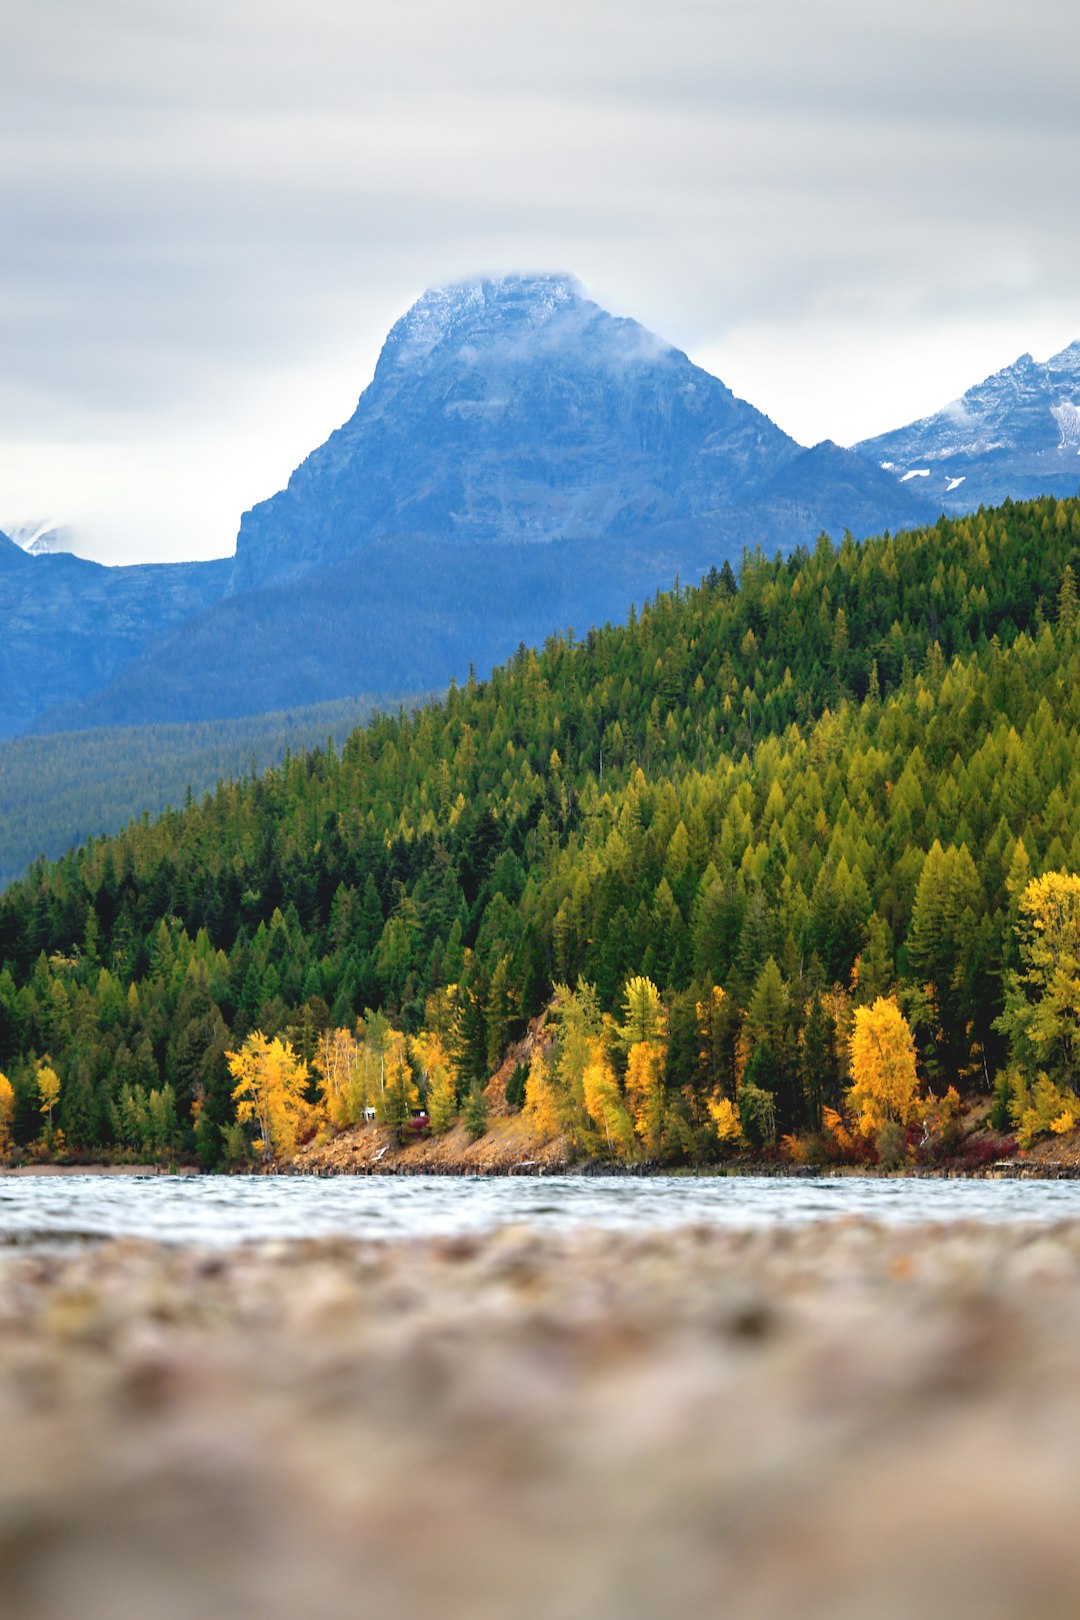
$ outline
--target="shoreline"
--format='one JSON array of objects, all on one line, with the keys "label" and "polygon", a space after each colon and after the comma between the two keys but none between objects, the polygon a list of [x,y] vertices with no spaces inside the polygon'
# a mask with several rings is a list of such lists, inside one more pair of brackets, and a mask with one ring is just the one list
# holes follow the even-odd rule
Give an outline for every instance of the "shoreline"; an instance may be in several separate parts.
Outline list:
[{"label": "shoreline", "polygon": [[381,1178],[392,1179],[436,1178],[487,1179],[516,1178],[637,1179],[660,1178],[699,1180],[752,1178],[781,1180],[856,1179],[883,1180],[1080,1180],[1080,1166],[1068,1163],[1008,1161],[1001,1165],[977,1170],[908,1167],[897,1171],[846,1165],[817,1166],[760,1164],[724,1165],[699,1167],[592,1163],[478,1163],[456,1166],[426,1163],[415,1165],[398,1163],[367,1167],[316,1166],[291,1164],[270,1168],[223,1171],[206,1170],[194,1165],[36,1164],[0,1166],[0,1177],[107,1177],[213,1179],[303,1178],[324,1180]]}]

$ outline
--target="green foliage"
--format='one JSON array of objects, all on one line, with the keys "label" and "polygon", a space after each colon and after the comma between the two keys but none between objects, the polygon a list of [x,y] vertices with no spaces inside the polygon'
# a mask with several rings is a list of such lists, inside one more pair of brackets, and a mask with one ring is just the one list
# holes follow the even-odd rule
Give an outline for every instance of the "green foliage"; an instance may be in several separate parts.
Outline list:
[{"label": "green foliage", "polygon": [[880,1125],[875,1134],[874,1143],[880,1166],[886,1170],[898,1170],[905,1164],[907,1155],[907,1144],[906,1133],[902,1125],[896,1120],[886,1120]]},{"label": "green foliage", "polygon": [[508,1078],[505,1090],[505,1095],[508,1106],[515,1110],[520,1110],[525,1104],[526,1092],[529,1070],[527,1065],[519,1063],[515,1067]]},{"label": "green foliage", "polygon": [[397,697],[362,697],[236,719],[195,723],[84,730],[5,740],[0,745],[0,889],[20,875],[41,853],[51,858],[91,836],[112,833],[136,816],[155,814],[213,789],[218,781],[247,778],[288,755],[323,747],[331,736],[337,744],[380,708],[397,708]]},{"label": "green foliage", "polygon": [[1076,1097],[1071,1091],[1063,1091],[1044,1073],[1040,1073],[1030,1086],[1023,1074],[1018,1072],[1013,1076],[1011,1088],[1012,1094],[1009,1111],[1017,1129],[1017,1141],[1022,1148],[1029,1148],[1038,1136],[1073,1128],[1080,1113]]},{"label": "green foliage", "polygon": [[484,1135],[488,1127],[488,1105],[484,1092],[478,1084],[474,1084],[470,1091],[463,1114],[463,1120],[467,1133],[474,1141]]}]

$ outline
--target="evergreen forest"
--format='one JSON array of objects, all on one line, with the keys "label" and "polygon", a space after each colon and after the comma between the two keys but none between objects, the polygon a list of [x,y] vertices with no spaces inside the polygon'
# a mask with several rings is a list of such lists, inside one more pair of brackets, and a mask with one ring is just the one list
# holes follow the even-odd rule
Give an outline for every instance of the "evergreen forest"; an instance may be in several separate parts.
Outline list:
[{"label": "evergreen forest", "polygon": [[322,745],[331,735],[337,744],[378,710],[397,707],[402,700],[396,696],[347,699],[247,717],[182,724],[106,727],[5,739],[0,747],[0,888],[25,872],[37,856],[55,857],[91,836],[117,831],[135,816],[152,815],[214,787],[219,779],[256,773],[288,755]]},{"label": "evergreen forest", "polygon": [[[156,1148],[214,1165],[241,1161],[258,1126],[240,1057],[264,1050],[293,1054],[313,1105],[335,1033],[408,1061],[411,1100],[468,1112],[482,1130],[482,1092],[509,1045],[557,995],[559,1040],[551,1074],[515,1075],[512,1105],[550,1111],[583,1151],[701,1162],[738,1130],[757,1143],[851,1130],[852,1060],[875,1007],[895,1008],[924,1099],[992,1095],[1030,1105],[1040,1083],[1059,1119],[1080,1080],[1066,986],[1056,1003],[1031,951],[1053,902],[1068,946],[1080,916],[1073,888],[1038,890],[1038,880],[1080,872],[1080,501],[1048,498],[941,521],[921,531],[744,560],[650,600],[622,626],[558,636],[415,711],[376,717],[335,746],[295,755],[251,780],[223,782],[199,799],[35,866],[0,896],[0,1068],[10,1079],[10,1136],[23,1151],[57,1133],[73,1156]],[[560,1073],[576,1095],[549,1095]]]}]

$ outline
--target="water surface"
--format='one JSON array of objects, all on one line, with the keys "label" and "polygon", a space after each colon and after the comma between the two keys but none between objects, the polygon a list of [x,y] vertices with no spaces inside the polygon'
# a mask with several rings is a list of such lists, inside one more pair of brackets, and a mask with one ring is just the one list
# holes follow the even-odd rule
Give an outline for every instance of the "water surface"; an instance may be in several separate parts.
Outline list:
[{"label": "water surface", "polygon": [[697,1223],[735,1227],[805,1223],[856,1215],[889,1223],[961,1219],[1047,1222],[1080,1217],[1080,1181],[897,1180],[854,1177],[812,1179],[656,1177],[447,1178],[182,1177],[130,1176],[0,1177],[0,1246],[126,1237],[216,1245],[249,1241],[342,1236],[367,1239],[460,1234],[517,1222],[560,1231],[581,1226],[646,1229]]}]

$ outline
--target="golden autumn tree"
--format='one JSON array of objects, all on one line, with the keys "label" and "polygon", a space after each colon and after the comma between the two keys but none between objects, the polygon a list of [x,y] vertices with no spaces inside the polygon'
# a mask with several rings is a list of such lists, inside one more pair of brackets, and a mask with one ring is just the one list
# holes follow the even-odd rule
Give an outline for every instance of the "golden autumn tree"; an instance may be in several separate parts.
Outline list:
[{"label": "golden autumn tree", "polygon": [[286,1157],[294,1151],[298,1137],[306,1123],[309,1110],[304,1095],[308,1074],[306,1066],[297,1056],[289,1043],[278,1038],[270,1040],[260,1031],[254,1031],[237,1051],[225,1053],[230,1073],[235,1081],[233,1097],[237,1105],[237,1122],[241,1125],[253,1120],[258,1130],[257,1150],[267,1158]]},{"label": "golden autumn tree", "polygon": [[537,1046],[533,1051],[526,1086],[524,1113],[543,1144],[561,1135],[562,1129],[558,1095],[541,1048]]},{"label": "golden autumn tree", "polygon": [[457,1086],[450,1061],[439,1033],[425,1031],[413,1039],[412,1046],[417,1068],[424,1082],[430,1128],[435,1135],[445,1133],[453,1123],[457,1113]]},{"label": "golden autumn tree", "polygon": [[609,1151],[621,1160],[631,1158],[634,1147],[634,1126],[619,1088],[618,1079],[604,1053],[602,1043],[598,1040],[593,1047],[583,1073],[583,1085],[586,1110],[593,1123],[603,1132]]},{"label": "golden autumn tree", "polygon": [[427,1106],[431,1131],[437,1135],[443,1134],[451,1128],[458,1114],[457,1089],[453,1073],[449,1065],[440,1065],[432,1070],[429,1078]]},{"label": "golden autumn tree", "polygon": [[388,1029],[383,1054],[384,1085],[378,1106],[380,1119],[399,1139],[412,1110],[419,1103],[419,1093],[413,1077],[413,1070],[408,1058],[408,1045],[406,1036],[397,1030]]},{"label": "golden autumn tree", "polygon": [[11,1125],[14,1113],[15,1100],[14,1089],[9,1078],[0,1071],[0,1154],[7,1154],[11,1147]]},{"label": "golden autumn tree", "polygon": [[311,1065],[319,1077],[319,1089],[323,1108],[330,1123],[338,1130],[344,1129],[360,1120],[367,1101],[366,1078],[361,1045],[347,1028],[322,1031]]},{"label": "golden autumn tree", "polygon": [[36,1076],[36,1082],[39,1099],[39,1111],[47,1117],[48,1129],[51,1134],[53,1121],[53,1110],[59,1099],[61,1085],[59,1077],[54,1069],[46,1062],[41,1065]]},{"label": "golden autumn tree", "polygon": [[728,1098],[716,1095],[708,1100],[708,1111],[713,1123],[718,1141],[723,1147],[734,1148],[744,1145],[745,1141],[740,1116],[737,1108]]},{"label": "golden autumn tree", "polygon": [[633,1118],[634,1128],[649,1155],[654,1156],[660,1151],[665,1122],[664,1047],[658,1040],[637,1042],[629,1050],[625,1083],[626,1095]]},{"label": "golden autumn tree", "polygon": [[906,1019],[894,999],[880,997],[870,1006],[856,1009],[849,1044],[852,1083],[847,1095],[848,1106],[858,1117],[860,1130],[867,1136],[873,1136],[889,1121],[905,1126],[918,1109],[918,1082],[914,1041]]},{"label": "golden autumn tree", "polygon": [[1080,875],[1056,870],[1028,882],[1019,901],[1018,941],[1021,969],[1006,978],[1005,1008],[997,1026],[1010,1035],[1016,1057],[1028,1072],[1044,1071],[1053,1082],[1075,1091],[1080,1083]]}]

